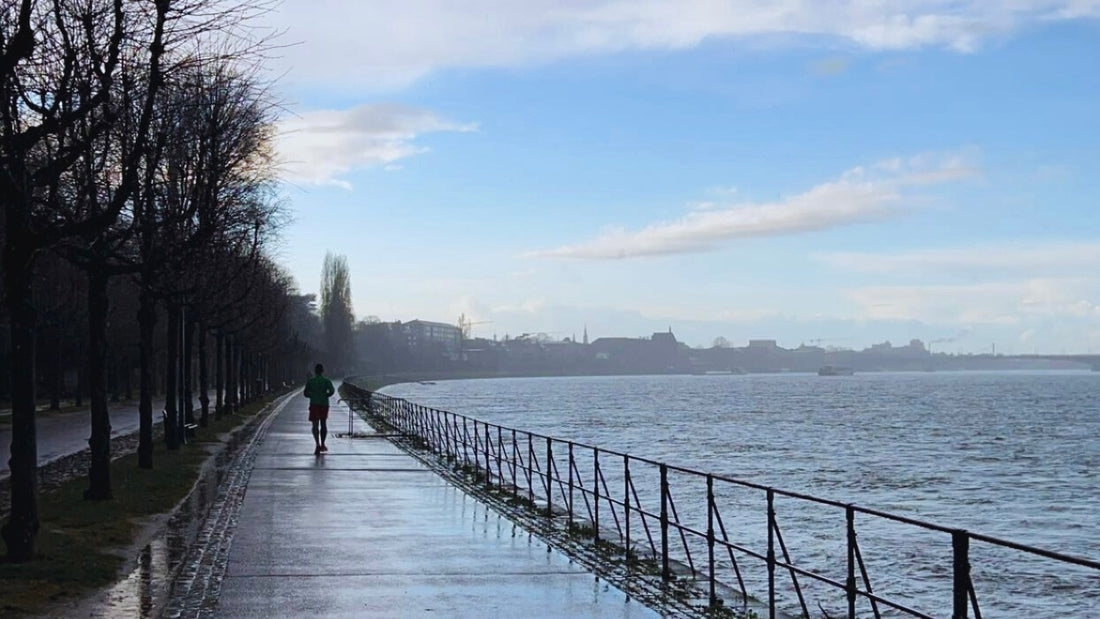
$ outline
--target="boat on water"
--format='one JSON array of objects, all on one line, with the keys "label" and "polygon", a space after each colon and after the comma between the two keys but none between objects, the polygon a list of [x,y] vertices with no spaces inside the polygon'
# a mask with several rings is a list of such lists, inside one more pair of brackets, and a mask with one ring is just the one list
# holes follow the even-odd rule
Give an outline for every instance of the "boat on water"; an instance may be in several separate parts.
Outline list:
[{"label": "boat on water", "polygon": [[850,376],[854,374],[854,371],[852,367],[825,365],[818,370],[818,376]]}]

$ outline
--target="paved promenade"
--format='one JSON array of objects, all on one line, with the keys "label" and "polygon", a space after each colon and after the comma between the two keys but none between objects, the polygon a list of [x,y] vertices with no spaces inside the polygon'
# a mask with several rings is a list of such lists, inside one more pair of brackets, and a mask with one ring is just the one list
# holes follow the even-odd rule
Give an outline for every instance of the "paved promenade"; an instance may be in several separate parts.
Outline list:
[{"label": "paved promenade", "polygon": [[[656,617],[655,613],[584,570],[448,483],[380,436],[328,439],[329,453],[314,457],[305,398],[296,397],[278,413],[258,451],[240,510],[214,615],[220,617],[601,617]],[[373,432],[342,403],[332,408],[329,433],[346,432],[351,416],[356,434]]]}]

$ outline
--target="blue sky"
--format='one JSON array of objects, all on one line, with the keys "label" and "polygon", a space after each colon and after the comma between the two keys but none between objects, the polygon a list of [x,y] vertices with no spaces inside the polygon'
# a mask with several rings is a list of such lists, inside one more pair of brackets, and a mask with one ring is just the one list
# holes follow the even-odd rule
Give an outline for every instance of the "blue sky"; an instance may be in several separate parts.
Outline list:
[{"label": "blue sky", "polygon": [[839,0],[824,2],[613,1],[327,2],[287,0],[267,18],[289,44],[271,66],[289,108],[279,127],[285,194],[295,220],[283,233],[277,255],[305,292],[316,292],[325,251],[347,255],[357,316],[454,322],[464,311],[481,336],[545,332],[554,336],[638,336],[669,328],[690,345],[708,345],[719,335],[741,346],[749,338],[772,337],[789,347],[819,339],[826,345],[861,347],[879,341],[936,340],[936,350],[1025,352],[1100,351],[1100,213],[1100,2],[1093,0],[915,0],[903,3]]}]

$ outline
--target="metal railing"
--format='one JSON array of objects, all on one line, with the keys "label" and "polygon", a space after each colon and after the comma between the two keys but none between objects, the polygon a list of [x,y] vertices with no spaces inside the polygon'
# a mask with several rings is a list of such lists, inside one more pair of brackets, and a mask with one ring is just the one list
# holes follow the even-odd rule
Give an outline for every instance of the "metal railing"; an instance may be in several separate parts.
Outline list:
[{"label": "metal railing", "polygon": [[[745,602],[751,599],[746,583],[744,560],[752,559],[765,564],[767,597],[760,601],[774,618],[781,595],[806,618],[811,615],[804,590],[808,583],[818,583],[846,597],[848,618],[857,617],[857,609],[869,610],[878,619],[886,608],[908,616],[929,618],[933,615],[874,591],[857,533],[857,517],[881,520],[918,530],[950,543],[950,605],[952,618],[983,617],[971,572],[971,543],[976,542],[1087,569],[1100,590],[1100,562],[881,511],[672,465],[642,457],[506,427],[365,390],[345,382],[349,402],[430,451],[475,474],[484,483],[538,507],[547,517],[560,516],[596,539],[596,543],[612,543],[626,554],[628,565],[652,567],[665,579],[689,576],[706,587],[711,606],[721,604],[719,590],[731,591]],[[844,561],[842,574],[830,575],[795,564],[776,513],[778,500],[802,501],[839,512],[843,528]],[[766,535],[760,535],[761,548],[737,539],[723,517],[720,502],[743,490],[760,494],[766,511]],[[694,498],[706,507],[679,514],[676,496]],[[790,578],[789,590],[779,581]]]}]

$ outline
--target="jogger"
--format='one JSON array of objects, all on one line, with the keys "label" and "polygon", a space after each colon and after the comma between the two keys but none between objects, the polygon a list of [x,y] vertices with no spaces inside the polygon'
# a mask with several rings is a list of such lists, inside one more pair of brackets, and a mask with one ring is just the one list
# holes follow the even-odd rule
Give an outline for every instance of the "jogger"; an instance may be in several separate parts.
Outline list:
[{"label": "jogger", "polygon": [[309,412],[309,420],[312,426],[312,433],[315,440],[315,455],[319,455],[328,450],[324,443],[327,436],[327,421],[329,409],[329,397],[336,393],[331,381],[323,375],[323,364],[317,363],[314,369],[315,374],[307,380],[303,395],[310,399]]}]

